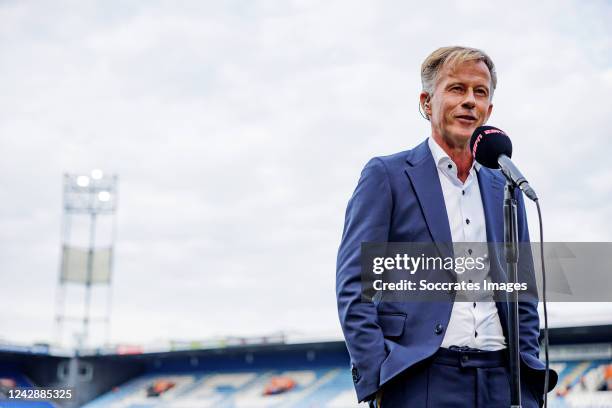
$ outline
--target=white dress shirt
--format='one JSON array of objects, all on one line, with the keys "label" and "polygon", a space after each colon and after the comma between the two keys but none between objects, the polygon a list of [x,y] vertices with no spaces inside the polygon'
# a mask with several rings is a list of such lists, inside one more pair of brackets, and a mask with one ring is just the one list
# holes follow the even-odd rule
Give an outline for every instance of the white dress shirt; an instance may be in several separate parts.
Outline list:
[{"label": "white dress shirt", "polygon": [[[436,164],[443,194],[453,242],[486,242],[486,227],[483,206],[477,176],[480,165],[475,161],[464,184],[457,176],[457,166],[443,149],[430,136],[428,143]],[[489,351],[502,349],[506,347],[505,340],[496,306],[492,298],[487,301],[467,302],[454,302],[449,323],[443,339],[441,347],[447,348],[451,346],[466,346]]]}]

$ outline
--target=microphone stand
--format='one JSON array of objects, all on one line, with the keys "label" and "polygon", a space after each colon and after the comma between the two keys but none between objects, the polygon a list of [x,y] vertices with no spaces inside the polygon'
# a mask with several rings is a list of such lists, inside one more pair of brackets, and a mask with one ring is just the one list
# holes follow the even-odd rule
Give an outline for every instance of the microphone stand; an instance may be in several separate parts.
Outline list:
[{"label": "microphone stand", "polygon": [[[507,267],[508,279],[509,283],[516,283],[518,280],[518,263],[519,255],[518,238],[517,215],[517,202],[514,198],[516,186],[511,180],[507,180],[506,183],[504,197],[504,251]],[[508,315],[508,333],[510,380],[510,408],[521,408],[520,366],[519,339],[518,291],[511,291],[509,300],[507,297]]]}]

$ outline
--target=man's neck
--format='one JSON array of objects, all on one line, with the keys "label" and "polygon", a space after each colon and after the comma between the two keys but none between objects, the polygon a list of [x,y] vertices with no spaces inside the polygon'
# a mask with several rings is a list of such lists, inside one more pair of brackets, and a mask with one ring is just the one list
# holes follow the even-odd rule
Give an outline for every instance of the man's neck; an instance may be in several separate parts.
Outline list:
[{"label": "man's neck", "polygon": [[434,140],[446,153],[457,166],[457,177],[463,182],[465,182],[468,176],[473,163],[473,157],[469,148],[469,142],[463,145],[451,144],[442,137],[437,135],[432,135]]}]

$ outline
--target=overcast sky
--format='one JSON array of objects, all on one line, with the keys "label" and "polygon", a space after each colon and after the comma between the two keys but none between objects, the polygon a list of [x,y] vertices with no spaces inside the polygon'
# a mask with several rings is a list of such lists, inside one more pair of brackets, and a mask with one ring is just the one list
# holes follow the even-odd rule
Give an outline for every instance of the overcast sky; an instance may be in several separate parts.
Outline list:
[{"label": "overcast sky", "polygon": [[[425,2],[385,1],[280,1],[0,2],[0,277],[0,338],[16,342],[52,341],[60,252],[62,173],[89,173],[94,167],[120,176],[120,199],[112,303],[112,342],[148,343],[162,339],[196,339],[226,335],[254,336],[277,332],[341,338],[334,293],[336,251],[339,243],[345,207],[364,164],[372,157],[408,149],[428,137],[429,125],[417,113],[420,62],[435,48],[447,45],[467,45],[484,49],[496,62],[499,80],[490,123],[506,130],[513,139],[516,160],[542,198],[547,241],[612,241],[612,174],[609,149],[612,124],[612,5],[605,1],[490,2],[485,0]],[[608,319],[611,309],[594,304],[576,308],[550,307],[553,324],[583,323]],[[75,315],[80,294],[74,288],[67,310]],[[537,239],[535,210],[529,209],[532,238]],[[106,301],[105,294],[96,292],[93,303]]]}]

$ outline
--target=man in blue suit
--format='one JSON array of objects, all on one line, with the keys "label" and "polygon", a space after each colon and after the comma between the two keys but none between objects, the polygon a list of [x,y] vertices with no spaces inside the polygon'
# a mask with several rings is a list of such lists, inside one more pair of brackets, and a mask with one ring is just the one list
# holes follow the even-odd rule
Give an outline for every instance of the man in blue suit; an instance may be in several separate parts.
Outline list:
[{"label": "man in blue suit", "polygon": [[[388,156],[374,158],[367,163],[347,208],[343,235],[337,258],[336,291],[339,316],[351,360],[353,379],[359,401],[370,401],[370,405],[394,408],[409,407],[510,407],[510,398],[507,356],[507,306],[504,302],[484,301],[467,303],[450,300],[446,302],[406,302],[362,301],[361,262],[361,243],[366,242],[503,242],[503,194],[505,180],[501,172],[479,166],[473,159],[469,147],[469,140],[475,128],[485,123],[492,112],[492,98],[497,80],[493,62],[483,51],[465,47],[444,47],[433,52],[423,63],[421,73],[423,89],[420,95],[420,106],[431,125],[431,136],[413,149]],[[544,365],[539,359],[539,320],[536,302],[519,302],[522,406],[526,408],[541,406],[543,398]],[[529,236],[523,198],[518,194],[518,240],[529,243]],[[504,261],[495,252],[491,255],[490,268],[503,274]],[[520,267],[533,273],[532,257],[523,255]],[[550,391],[556,383],[556,373],[551,372]]]}]

